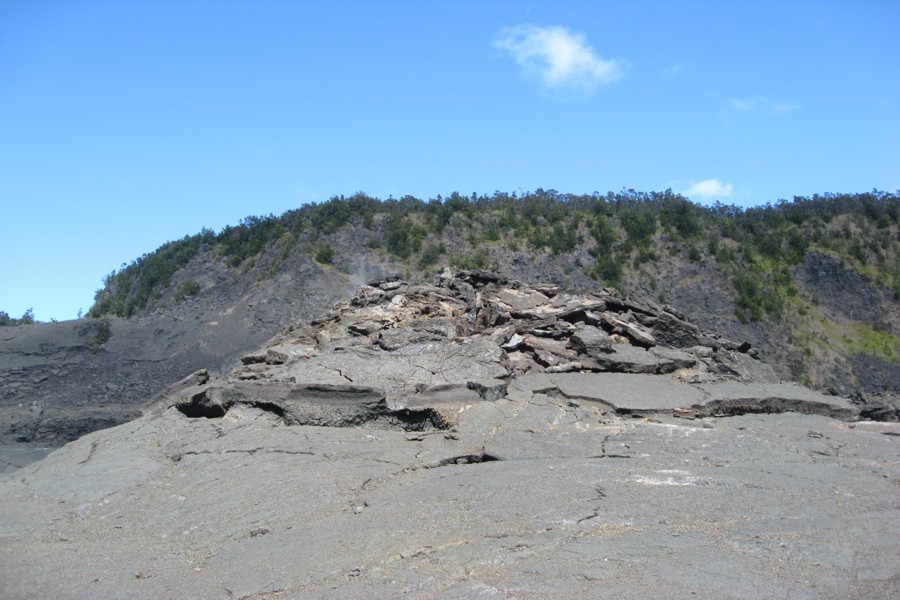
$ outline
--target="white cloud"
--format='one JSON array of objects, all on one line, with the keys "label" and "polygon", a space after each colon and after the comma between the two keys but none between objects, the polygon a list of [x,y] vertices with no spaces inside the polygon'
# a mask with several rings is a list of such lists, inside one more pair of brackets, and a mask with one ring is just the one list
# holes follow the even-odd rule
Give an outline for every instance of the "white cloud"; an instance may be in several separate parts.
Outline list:
[{"label": "white cloud", "polygon": [[671,80],[684,73],[687,69],[686,63],[677,63],[663,68],[661,72],[662,78],[666,80]]},{"label": "white cloud", "polygon": [[759,110],[770,115],[781,115],[801,108],[800,104],[785,102],[778,102],[770,100],[767,98],[754,98],[750,99],[732,98],[728,100],[728,105],[731,109],[742,112],[749,112]]},{"label": "white cloud", "polygon": [[782,103],[770,102],[768,108],[770,114],[782,114],[796,110],[802,107],[800,104],[792,103],[780,102]]},{"label": "white cloud", "polygon": [[530,24],[501,29],[494,41],[495,47],[508,52],[525,71],[527,75],[536,76],[548,87],[558,88],[567,86],[590,89],[599,84],[606,84],[617,80],[622,75],[622,62],[614,60],[606,60],[597,56],[582,34],[573,33],[561,26],[536,27]]},{"label": "white cloud", "polygon": [[757,102],[756,100],[752,100],[732,98],[728,103],[729,107],[735,110],[744,112],[753,110],[756,108]]},{"label": "white cloud", "polygon": [[727,197],[731,196],[733,192],[733,185],[728,183],[723,183],[718,180],[714,179],[706,179],[698,182],[694,182],[682,193],[687,197],[705,200],[710,200],[716,198]]}]

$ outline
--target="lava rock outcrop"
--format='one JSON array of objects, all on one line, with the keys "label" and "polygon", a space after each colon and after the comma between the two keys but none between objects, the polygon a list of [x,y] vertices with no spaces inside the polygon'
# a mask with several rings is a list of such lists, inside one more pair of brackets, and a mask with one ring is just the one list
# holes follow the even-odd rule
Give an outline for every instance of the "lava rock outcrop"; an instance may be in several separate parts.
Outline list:
[{"label": "lava rock outcrop", "polygon": [[[299,322],[284,329],[259,351],[241,358],[242,366],[226,375],[197,381],[196,375],[160,394],[148,413],[174,406],[187,416],[222,416],[236,403],[270,408],[290,424],[359,426],[373,421],[379,428],[392,419],[402,426],[416,410],[445,412],[470,402],[503,397],[511,381],[554,390],[578,387],[581,398],[601,403],[612,413],[702,415],[794,411],[852,420],[859,412],[845,400],[780,382],[771,367],[759,361],[749,344],[730,341],[699,330],[674,309],[629,299],[610,289],[587,295],[564,294],[552,286],[531,287],[484,271],[454,273],[447,270],[431,284],[411,284],[395,278],[370,282],[322,318],[309,323]],[[622,379],[611,374],[671,375],[663,381],[667,392],[646,394],[644,384],[612,396],[605,391]],[[412,420],[423,428],[440,417]],[[636,394],[642,401],[622,400]]]},{"label": "lava rock outcrop", "polygon": [[900,424],[863,421],[847,400],[780,381],[747,345],[701,331],[672,309],[627,299],[610,289],[575,297],[550,286],[528,286],[483,272],[445,273],[431,284],[411,284],[395,279],[372,281],[322,319],[290,325],[227,374],[199,371],[155,396],[135,421],[84,436],[17,472],[0,476],[0,498],[5,514],[0,531],[0,597],[134,598],[645,598],[845,598],[896,597],[900,591],[897,490],[900,479]]}]

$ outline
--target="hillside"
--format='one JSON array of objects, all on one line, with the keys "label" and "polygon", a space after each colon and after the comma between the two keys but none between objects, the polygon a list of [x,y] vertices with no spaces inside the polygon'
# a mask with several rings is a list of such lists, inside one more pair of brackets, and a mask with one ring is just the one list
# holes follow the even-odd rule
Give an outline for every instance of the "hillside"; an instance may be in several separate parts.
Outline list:
[{"label": "hillside", "polygon": [[166,244],[107,277],[88,318],[60,323],[32,323],[29,318],[0,320],[0,444],[0,470],[16,468],[85,433],[133,419],[149,396],[202,367],[224,372],[235,367],[240,357],[296,321],[317,319],[369,280],[398,274],[411,281],[428,281],[447,264],[463,268],[486,267],[517,280],[557,285],[564,292],[584,292],[615,286],[636,299],[668,306],[703,329],[751,345],[758,356],[775,367],[778,377],[853,399],[866,419],[897,420],[900,379],[900,311],[898,307],[898,196],[880,193],[802,198],[748,211],[725,206],[701,207],[671,193],[572,196],[540,191],[531,194],[465,198],[456,194],[427,202],[409,198],[381,201],[360,194],[304,207],[277,217],[251,217],[218,233],[207,231]]},{"label": "hillside", "polygon": [[250,217],[217,233],[208,230],[162,246],[108,277],[89,314],[93,317],[146,315],[193,302],[216,303],[225,280],[248,287],[268,283],[288,296],[302,294],[307,281],[282,281],[300,263],[313,262],[354,282],[395,273],[416,280],[434,274],[445,264],[460,268],[486,268],[527,281],[552,283],[576,292],[604,285],[675,307],[699,325],[752,343],[784,378],[845,395],[897,393],[900,388],[900,196],[882,192],[818,195],[745,210],[725,205],[699,206],[670,191],[572,195],[538,189],[531,193],[465,197],[456,193],[426,201],[410,197],[380,201],[361,193],[303,207],[280,216]]}]

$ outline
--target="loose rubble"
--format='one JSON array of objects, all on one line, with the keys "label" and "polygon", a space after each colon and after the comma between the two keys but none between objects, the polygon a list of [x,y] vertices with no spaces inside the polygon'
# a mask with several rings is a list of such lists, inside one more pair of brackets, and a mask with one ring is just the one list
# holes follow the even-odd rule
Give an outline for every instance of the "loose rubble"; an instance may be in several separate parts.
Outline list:
[{"label": "loose rubble", "polygon": [[[454,273],[447,269],[432,284],[411,284],[394,278],[370,282],[322,318],[309,323],[300,322],[287,327],[258,352],[242,357],[242,367],[198,386],[178,384],[155,401],[151,412],[174,406],[189,416],[222,416],[236,403],[270,407],[290,424],[374,426],[427,427],[443,421],[435,416],[424,419],[415,411],[446,412],[482,397],[476,390],[504,390],[509,381],[532,381],[524,375],[553,374],[545,384],[559,390],[577,381],[583,398],[603,403],[617,414],[738,414],[789,410],[853,420],[859,413],[848,401],[780,383],[772,368],[758,360],[751,346],[702,332],[673,309],[626,298],[611,288],[584,295],[563,294],[554,286],[531,287],[484,271]],[[667,396],[648,395],[638,386],[631,395],[640,395],[640,409],[603,393],[615,378],[608,374],[669,375]]]}]

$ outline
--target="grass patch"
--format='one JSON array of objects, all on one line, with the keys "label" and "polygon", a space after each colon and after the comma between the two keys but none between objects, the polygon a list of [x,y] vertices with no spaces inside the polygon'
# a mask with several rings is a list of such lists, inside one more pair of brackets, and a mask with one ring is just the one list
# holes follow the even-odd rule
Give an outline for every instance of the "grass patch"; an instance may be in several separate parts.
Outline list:
[{"label": "grass patch", "polygon": [[889,332],[875,329],[868,324],[855,322],[848,327],[849,331],[842,336],[843,344],[848,351],[854,354],[863,354],[881,359],[890,362],[896,363],[900,362],[900,337]]},{"label": "grass patch", "polygon": [[[814,325],[808,340],[818,346],[840,351],[842,350],[848,354],[862,354],[893,363],[900,363],[900,336],[881,329],[877,329],[866,323],[856,321],[840,323],[829,320],[817,307],[810,307],[809,313],[812,318],[809,322]],[[818,334],[812,332],[818,330]]]}]

